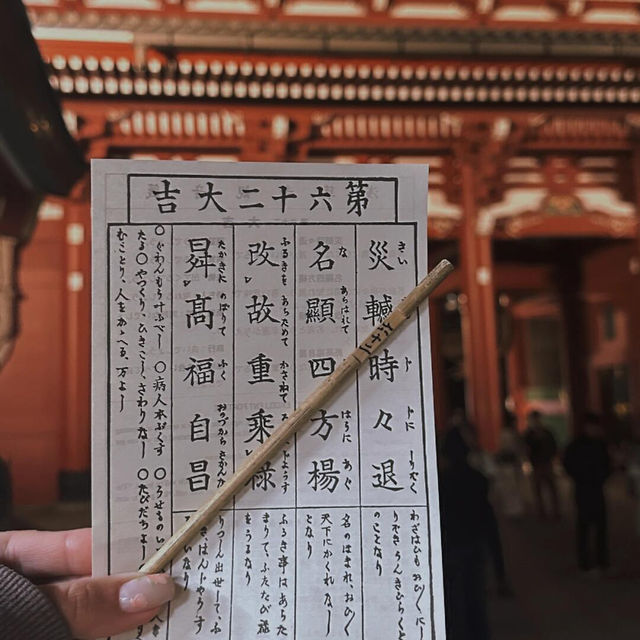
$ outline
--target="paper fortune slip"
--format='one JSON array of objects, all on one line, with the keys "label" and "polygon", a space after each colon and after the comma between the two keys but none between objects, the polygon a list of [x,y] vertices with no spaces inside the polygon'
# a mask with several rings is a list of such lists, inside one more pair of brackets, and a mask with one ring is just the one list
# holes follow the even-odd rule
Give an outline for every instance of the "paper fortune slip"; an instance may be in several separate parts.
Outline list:
[{"label": "paper fortune slip", "polygon": [[[93,482],[94,571],[99,575],[137,570],[233,472],[426,274],[427,166],[175,162],[103,160],[92,164],[93,266]],[[168,568],[177,585],[177,597],[148,624],[118,638],[180,640],[187,638],[413,640],[445,638],[432,389],[427,305],[399,330],[273,459],[260,468],[233,501],[191,540]]]}]

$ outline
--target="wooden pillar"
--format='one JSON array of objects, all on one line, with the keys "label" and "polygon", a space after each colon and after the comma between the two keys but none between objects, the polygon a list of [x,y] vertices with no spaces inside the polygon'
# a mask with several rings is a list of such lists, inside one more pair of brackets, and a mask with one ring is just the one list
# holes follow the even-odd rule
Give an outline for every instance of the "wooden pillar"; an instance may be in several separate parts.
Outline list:
[{"label": "wooden pillar", "polygon": [[635,281],[634,291],[629,291],[629,354],[630,394],[633,425],[636,435],[640,436],[640,297],[638,293],[640,289],[640,140],[636,140],[632,158],[633,178],[633,184],[635,188],[635,198],[637,229],[636,252],[629,266],[631,272],[631,276]]},{"label": "wooden pillar", "polygon": [[467,378],[467,408],[470,419],[476,424],[480,445],[491,452],[497,448],[499,435],[502,424],[502,413],[496,329],[496,317],[491,236],[478,234],[477,183],[478,167],[474,166],[474,157],[462,157],[461,165],[463,218],[460,241],[460,259],[464,292],[466,296],[466,320],[463,324],[465,353],[465,363]]},{"label": "wooden pillar", "polygon": [[569,422],[571,433],[575,434],[579,430],[585,411],[589,408],[593,408],[590,398],[588,375],[588,360],[589,350],[587,310],[583,301],[582,282],[582,269],[579,255],[570,255],[558,265],[557,279],[561,305],[565,349],[568,372],[569,400],[570,411]]},{"label": "wooden pillar", "polygon": [[64,321],[65,419],[62,444],[62,460],[60,474],[60,495],[62,499],[89,499],[90,457],[90,404],[91,400],[90,367],[91,334],[90,291],[90,212],[88,178],[86,178],[68,202],[65,212],[65,302]]}]

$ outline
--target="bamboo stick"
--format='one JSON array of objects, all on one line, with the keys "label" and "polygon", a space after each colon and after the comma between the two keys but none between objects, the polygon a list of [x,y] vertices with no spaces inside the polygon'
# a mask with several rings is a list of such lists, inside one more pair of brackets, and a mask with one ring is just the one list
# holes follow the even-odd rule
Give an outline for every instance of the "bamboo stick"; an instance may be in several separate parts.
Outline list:
[{"label": "bamboo stick", "polygon": [[253,451],[242,463],[235,472],[173,535],[141,567],[140,572],[146,574],[156,573],[168,564],[203,526],[207,525],[211,520],[251,479],[256,472],[279,452],[282,447],[319,407],[323,406],[346,379],[355,371],[408,319],[411,314],[449,274],[454,269],[450,262],[443,260],[438,264],[340,364],[295,410],[271,435],[265,442]]}]

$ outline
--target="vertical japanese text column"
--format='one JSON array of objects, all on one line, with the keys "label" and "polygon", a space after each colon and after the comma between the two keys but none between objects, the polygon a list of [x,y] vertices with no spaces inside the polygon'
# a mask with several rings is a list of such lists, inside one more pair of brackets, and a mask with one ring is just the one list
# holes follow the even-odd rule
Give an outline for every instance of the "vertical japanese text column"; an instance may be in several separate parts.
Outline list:
[{"label": "vertical japanese text column", "polygon": [[[235,228],[235,437],[235,460],[237,465],[265,440],[294,407],[294,336],[293,329],[295,302],[294,274],[295,254],[293,226],[277,224],[238,224]],[[232,638],[293,636],[295,545],[295,447],[293,441],[287,443],[281,453],[256,472],[242,494],[235,498],[234,607],[232,619]]]},{"label": "vertical japanese text column", "polygon": [[[174,326],[173,349],[173,434],[174,524],[178,526],[233,474],[233,386],[234,382],[233,351],[234,332],[233,327],[233,230],[231,226],[220,224],[174,224],[173,263],[173,318]],[[230,632],[233,522],[232,509],[224,509],[208,526],[204,527],[173,564],[173,573],[179,580],[181,591],[172,605],[170,625],[191,630],[192,635],[203,633],[215,637],[228,638]]]},{"label": "vertical japanese text column", "polygon": [[[298,638],[346,638],[362,636],[360,514],[360,480],[358,472],[357,393],[353,379],[325,406],[318,409],[297,439],[297,587],[296,608],[299,620],[306,621],[297,634]],[[297,397],[303,400],[350,352],[356,344],[355,226],[350,224],[300,225],[296,227],[296,292],[299,303],[296,320],[296,346],[298,366],[296,380]]]},{"label": "vertical japanese text column", "polygon": [[[412,637],[421,638],[430,628],[429,598],[427,594],[429,578],[427,532],[426,485],[424,450],[422,403],[398,402],[400,395],[419,399],[422,392],[419,325],[414,315],[411,321],[368,360],[360,370],[359,385],[362,503],[362,535],[364,599],[364,637],[397,638]],[[393,240],[389,240],[388,227],[381,225],[360,226],[357,230],[358,297],[357,302],[358,335],[362,340],[416,284],[415,225],[395,225]]]},{"label": "vertical japanese text column", "polygon": [[[170,448],[171,362],[170,313],[171,297],[171,228],[166,225],[114,225],[109,228],[109,373],[109,460],[131,460],[125,472],[109,478],[109,539],[122,539],[118,526],[129,531],[131,522],[137,522],[137,536],[117,551],[118,562],[109,562],[108,570],[112,573],[130,571],[138,567],[171,536],[171,457]],[[158,634],[165,620],[166,610],[150,623],[149,628]],[[128,381],[134,378],[138,381],[134,384]]]}]

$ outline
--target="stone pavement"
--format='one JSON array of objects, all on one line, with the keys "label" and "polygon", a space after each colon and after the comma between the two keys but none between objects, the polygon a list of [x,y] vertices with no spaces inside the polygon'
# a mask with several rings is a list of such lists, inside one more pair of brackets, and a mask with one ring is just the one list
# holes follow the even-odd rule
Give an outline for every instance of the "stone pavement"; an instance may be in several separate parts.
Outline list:
[{"label": "stone pavement", "polygon": [[618,474],[608,484],[610,539],[612,567],[609,575],[600,579],[595,576],[581,574],[576,570],[573,517],[568,486],[563,482],[564,512],[561,521],[544,521],[528,516],[519,521],[500,522],[507,566],[514,591],[513,597],[503,599],[493,592],[490,597],[490,614],[493,640],[638,640],[640,636],[640,539],[634,531],[634,503],[627,490],[624,477]]}]

